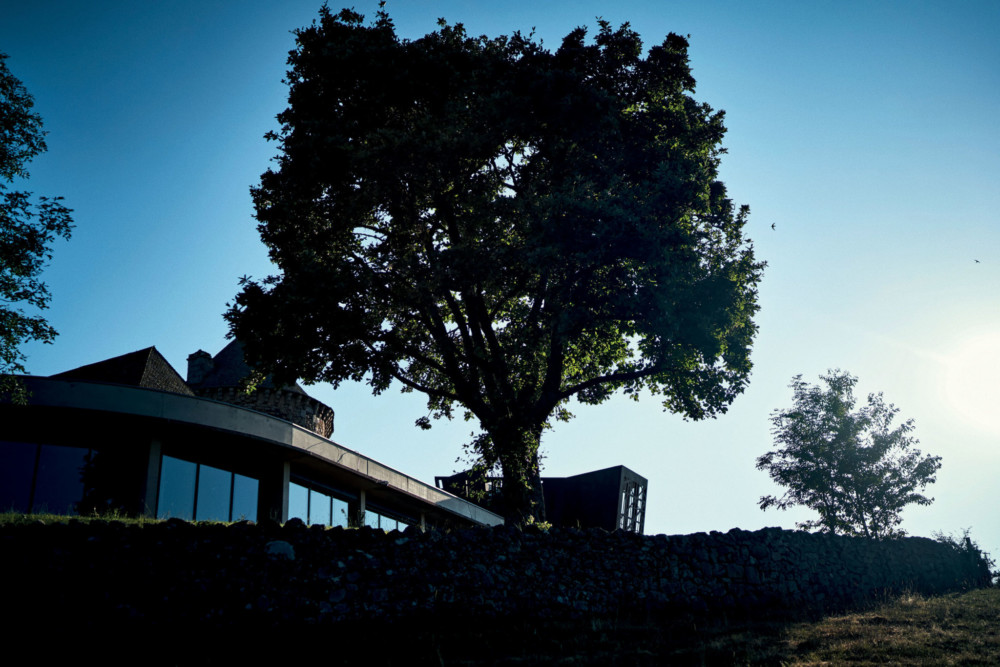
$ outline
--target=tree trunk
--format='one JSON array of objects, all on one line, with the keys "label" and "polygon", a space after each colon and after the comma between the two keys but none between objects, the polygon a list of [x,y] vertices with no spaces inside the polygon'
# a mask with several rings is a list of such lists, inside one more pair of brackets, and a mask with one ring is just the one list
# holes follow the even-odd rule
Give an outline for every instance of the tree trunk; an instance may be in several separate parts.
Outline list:
[{"label": "tree trunk", "polygon": [[504,501],[504,518],[508,525],[523,525],[533,522],[541,522],[545,520],[545,508],[542,490],[538,457],[541,427],[529,427],[507,426],[490,433],[499,458],[502,472],[502,489]]}]

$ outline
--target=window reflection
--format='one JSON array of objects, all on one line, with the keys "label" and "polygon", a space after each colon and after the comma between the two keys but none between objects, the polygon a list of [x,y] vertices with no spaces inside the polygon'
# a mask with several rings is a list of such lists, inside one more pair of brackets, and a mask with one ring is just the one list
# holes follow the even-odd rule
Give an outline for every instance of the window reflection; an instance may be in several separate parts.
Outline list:
[{"label": "window reflection", "polygon": [[381,514],[369,509],[365,513],[365,525],[386,531],[390,531],[398,529],[405,528],[406,524],[396,519]]},{"label": "window reflection", "polygon": [[313,524],[331,525],[331,498],[327,495],[314,490],[309,490],[309,518],[308,523]]},{"label": "window reflection", "polygon": [[349,516],[349,507],[348,503],[336,498],[332,498],[332,525],[336,526],[347,527],[350,525]]},{"label": "window reflection", "polygon": [[11,511],[25,513],[30,512],[31,490],[35,467],[37,454],[39,446],[33,443],[2,441],[0,445],[0,511]]},{"label": "window reflection", "polygon": [[288,502],[288,519],[298,518],[305,522],[308,522],[308,489],[296,483],[289,483]]},{"label": "window reflection", "polygon": [[228,521],[232,488],[232,473],[227,471],[202,464],[199,466],[197,499],[195,518],[199,520],[205,520]]},{"label": "window reflection", "polygon": [[234,473],[233,478],[233,487],[231,517],[231,521],[247,520],[256,521],[257,515],[258,489],[258,480]]},{"label": "window reflection", "polygon": [[258,480],[215,467],[187,461],[164,455],[162,459],[157,512],[157,518],[178,518],[187,519],[229,521],[245,519],[256,520],[256,510],[259,484]]},{"label": "window reflection", "polygon": [[194,514],[195,480],[197,469],[197,464],[163,455],[161,465],[157,515],[158,518],[179,518],[187,520],[192,520]]},{"label": "window reflection", "polygon": [[39,513],[50,513],[64,515],[76,514],[76,505],[83,495],[83,483],[81,475],[88,449],[46,445],[42,445],[39,455],[32,511]]},{"label": "window reflection", "polygon": [[[136,468],[134,458],[123,457],[120,453],[76,447],[0,440],[0,511],[48,513],[72,515],[121,509],[132,514],[138,492],[124,478]],[[225,470],[164,455],[161,460],[156,517],[225,521],[245,519],[256,520],[259,483],[256,479]],[[326,515],[329,522],[330,500],[326,498]]]},{"label": "window reflection", "polygon": [[348,527],[351,523],[349,515],[349,503],[325,492],[294,482],[290,482],[289,489],[288,518],[298,518],[310,525],[319,525]]},{"label": "window reflection", "polygon": [[74,515],[84,489],[81,473],[91,449],[9,441],[0,441],[0,511],[47,513]]}]

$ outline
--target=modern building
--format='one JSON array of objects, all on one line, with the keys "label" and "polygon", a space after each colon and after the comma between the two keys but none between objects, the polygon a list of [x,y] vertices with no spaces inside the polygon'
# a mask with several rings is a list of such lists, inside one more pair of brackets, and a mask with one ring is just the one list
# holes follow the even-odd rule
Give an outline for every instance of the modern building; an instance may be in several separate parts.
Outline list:
[{"label": "modern building", "polygon": [[282,522],[296,516],[311,524],[342,525],[364,524],[389,529],[411,525],[495,525],[503,522],[499,515],[333,442],[334,410],[309,396],[300,386],[276,387],[266,380],[249,394],[242,385],[249,373],[240,344],[234,341],[215,356],[200,350],[189,357],[186,380],[152,347],[51,376],[22,378],[31,394],[27,406],[0,401],[0,511],[88,514],[118,510],[129,514],[202,520],[274,519]]},{"label": "modern building", "polygon": [[[554,525],[603,528],[610,531],[616,529],[643,534],[648,480],[623,465],[567,477],[541,477],[546,520]],[[499,512],[502,478],[476,476],[468,471],[454,475],[434,478],[437,487],[474,502],[486,509]]]}]

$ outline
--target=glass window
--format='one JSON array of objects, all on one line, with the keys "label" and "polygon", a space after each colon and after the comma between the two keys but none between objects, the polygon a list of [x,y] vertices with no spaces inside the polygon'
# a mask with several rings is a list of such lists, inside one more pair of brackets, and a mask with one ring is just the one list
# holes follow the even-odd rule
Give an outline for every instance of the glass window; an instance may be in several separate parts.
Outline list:
[{"label": "glass window", "polygon": [[222,469],[183,460],[164,455],[162,459],[157,514],[157,518],[172,518],[223,521],[247,519],[256,521],[259,480]]},{"label": "glass window", "polygon": [[381,514],[368,508],[365,513],[365,518],[364,525],[370,526],[374,528],[379,528],[387,532],[393,530],[406,528],[407,524],[403,521]]},{"label": "glass window", "polygon": [[33,443],[2,441],[0,445],[0,511],[11,511],[23,513],[27,513],[30,509],[31,484],[34,476],[36,456],[38,449],[38,445]]},{"label": "glass window", "polygon": [[299,518],[311,525],[344,526],[357,525],[351,518],[348,502],[336,497],[332,494],[290,481],[289,490],[288,519]]},{"label": "glass window", "polygon": [[299,517],[304,522],[308,522],[308,489],[296,483],[289,483],[288,500],[288,519]]},{"label": "glass window", "polygon": [[234,473],[233,486],[233,499],[231,517],[233,521],[245,520],[256,521],[258,497],[258,480]]},{"label": "glass window", "polygon": [[197,499],[196,506],[196,520],[229,521],[230,498],[232,489],[232,473],[227,471],[202,464],[199,466]]},{"label": "glass window", "polygon": [[51,513],[63,515],[76,515],[76,506],[83,496],[83,483],[81,473],[88,453],[87,449],[42,444],[39,456],[32,511],[38,513]]},{"label": "glass window", "polygon": [[168,518],[172,517],[191,520],[194,512],[195,480],[197,466],[194,462],[185,461],[164,455],[162,458],[157,509],[157,518]]},{"label": "glass window", "polygon": [[349,508],[348,503],[336,498],[332,498],[332,520],[331,525],[346,527],[349,527]]},{"label": "glass window", "polygon": [[331,525],[331,498],[327,495],[314,490],[309,490],[309,519],[308,523],[313,524]]}]

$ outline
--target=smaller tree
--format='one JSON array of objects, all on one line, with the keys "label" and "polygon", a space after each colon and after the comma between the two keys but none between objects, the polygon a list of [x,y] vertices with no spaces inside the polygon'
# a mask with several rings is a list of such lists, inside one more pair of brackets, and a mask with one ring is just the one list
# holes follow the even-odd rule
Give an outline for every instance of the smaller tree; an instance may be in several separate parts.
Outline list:
[{"label": "smaller tree", "polygon": [[808,385],[798,374],[790,385],[794,392],[793,407],[788,410],[776,410],[771,414],[772,432],[779,449],[758,457],[756,468],[767,471],[775,482],[789,489],[782,497],[763,496],[759,504],[763,511],[772,506],[783,510],[800,504],[819,512],[819,519],[796,524],[798,528],[880,539],[905,535],[897,527],[901,522],[900,511],[909,504],[928,505],[934,500],[919,493],[934,480],[942,458],[922,455],[914,446],[919,441],[909,434],[915,429],[912,418],[893,428],[892,423],[899,410],[892,404],[886,404],[881,393],[869,394],[866,406],[855,411],[854,388],[858,379],[843,371],[833,370],[821,377],[827,388]]},{"label": "smaller tree", "polygon": [[40,197],[36,203],[28,192],[8,189],[8,185],[18,179],[27,179],[26,163],[46,149],[40,116],[32,111],[33,99],[19,80],[10,73],[4,61],[8,56],[0,52],[0,395],[12,394],[15,401],[22,402],[26,399],[23,385],[8,374],[24,372],[24,356],[20,349],[20,344],[33,340],[51,343],[57,332],[39,315],[29,312],[46,308],[51,297],[46,286],[38,277],[51,255],[51,245],[57,236],[69,238],[72,227],[71,211],[61,204],[60,197],[52,198]]}]

